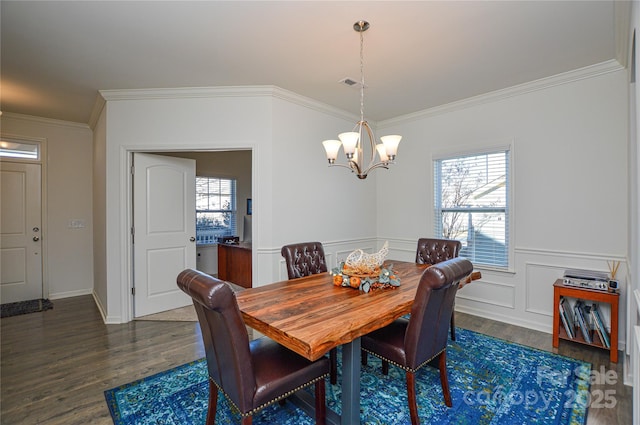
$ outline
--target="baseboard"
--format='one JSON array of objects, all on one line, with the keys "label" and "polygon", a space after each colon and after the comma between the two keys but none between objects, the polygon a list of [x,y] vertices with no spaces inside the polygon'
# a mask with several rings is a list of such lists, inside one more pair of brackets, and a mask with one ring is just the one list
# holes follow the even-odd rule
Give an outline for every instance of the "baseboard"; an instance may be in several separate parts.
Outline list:
[{"label": "baseboard", "polygon": [[54,293],[50,293],[48,299],[53,300],[67,298],[75,297],[85,295],[91,295],[93,294],[93,290],[92,288],[90,289],[85,289],[73,291]]},{"label": "baseboard", "polygon": [[[456,304],[455,311],[476,316],[487,319],[509,324],[518,326],[532,330],[548,333],[551,338],[552,330],[550,326],[541,326],[539,323],[520,319],[512,316],[508,316],[495,313],[488,312],[484,310],[476,309]],[[626,342],[619,340],[618,349],[624,353],[626,352]]]},{"label": "baseboard", "polygon": [[523,327],[529,329],[547,333],[551,335],[552,331],[551,327],[542,325],[540,323],[524,320],[511,316],[503,315],[498,313],[490,312],[483,310],[471,308],[467,306],[463,306],[457,303],[454,310],[464,313],[496,321],[510,324]]}]

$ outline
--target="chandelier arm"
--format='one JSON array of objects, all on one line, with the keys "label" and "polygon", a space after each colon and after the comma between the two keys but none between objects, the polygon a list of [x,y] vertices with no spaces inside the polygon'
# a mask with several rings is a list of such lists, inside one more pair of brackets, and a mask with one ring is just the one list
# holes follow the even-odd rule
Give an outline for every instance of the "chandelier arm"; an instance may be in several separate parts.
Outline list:
[{"label": "chandelier arm", "polygon": [[351,165],[347,165],[343,164],[333,163],[334,164],[329,164],[329,167],[340,167],[350,169],[352,171],[354,171],[354,169]]},{"label": "chandelier arm", "polygon": [[386,162],[379,162],[370,166],[365,170],[363,174],[366,176],[369,172],[375,169],[380,168],[389,169],[388,164],[390,163]]},{"label": "chandelier arm", "polygon": [[351,160],[349,160],[349,168],[351,168],[353,172],[354,172],[360,176],[362,173],[360,165],[359,166],[358,162]]},{"label": "chandelier arm", "polygon": [[358,124],[360,124],[366,129],[367,135],[369,139],[370,149],[371,152],[370,159],[368,167],[371,167],[372,163],[373,165],[375,161],[376,150],[375,143],[375,138],[371,129],[367,121],[362,121]]},{"label": "chandelier arm", "polygon": [[349,169],[353,172],[359,175],[363,174],[360,167],[357,162],[351,160],[350,159],[347,165],[344,164],[334,163],[329,164],[329,167],[340,167]]}]

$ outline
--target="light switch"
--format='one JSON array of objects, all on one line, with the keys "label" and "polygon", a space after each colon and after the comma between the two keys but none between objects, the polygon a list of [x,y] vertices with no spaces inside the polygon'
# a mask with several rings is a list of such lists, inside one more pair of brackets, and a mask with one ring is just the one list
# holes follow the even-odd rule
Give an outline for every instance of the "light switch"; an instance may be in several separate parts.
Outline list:
[{"label": "light switch", "polygon": [[85,220],[81,219],[70,219],[68,223],[68,228],[75,229],[85,228]]}]

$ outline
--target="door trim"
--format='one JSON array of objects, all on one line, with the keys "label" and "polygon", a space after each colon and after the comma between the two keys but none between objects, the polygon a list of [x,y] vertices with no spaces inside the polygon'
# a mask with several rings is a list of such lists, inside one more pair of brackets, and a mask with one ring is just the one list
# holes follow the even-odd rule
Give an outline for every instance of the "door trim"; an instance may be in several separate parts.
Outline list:
[{"label": "door trim", "polygon": [[[144,147],[129,145],[120,145],[118,154],[119,162],[119,205],[126,207],[120,209],[118,229],[119,235],[118,263],[120,278],[120,288],[119,292],[120,302],[118,306],[119,314],[111,316],[107,315],[108,307],[104,306],[105,323],[127,323],[134,320],[133,305],[134,304],[131,290],[134,279],[133,260],[133,251],[131,237],[131,229],[133,225],[133,177],[131,173],[134,153],[200,152],[206,152],[248,150],[252,152],[251,167],[251,175],[252,197],[254,201],[259,202],[260,195],[256,191],[257,159],[260,155],[260,145],[248,144],[236,146],[213,146],[207,147],[197,146],[187,143],[183,145],[178,144],[169,146],[152,144]],[[256,241],[259,237],[258,230],[259,226],[254,217],[253,228],[253,244],[257,245]],[[252,264],[257,264],[257,251],[255,248],[252,252]],[[254,215],[260,208],[255,206],[260,204],[254,204]],[[108,270],[109,267],[108,254],[106,266]],[[252,275],[256,275],[256,266]]]},{"label": "door trim", "polygon": [[13,158],[0,158],[0,161],[7,163],[27,163],[40,165],[41,171],[41,237],[42,241],[41,245],[42,277],[42,290],[43,298],[49,298],[49,279],[48,256],[48,238],[47,191],[47,138],[33,137],[10,133],[0,132],[0,137],[4,137],[19,141],[24,141],[30,143],[36,143],[40,145],[40,156],[39,160],[25,160]]}]

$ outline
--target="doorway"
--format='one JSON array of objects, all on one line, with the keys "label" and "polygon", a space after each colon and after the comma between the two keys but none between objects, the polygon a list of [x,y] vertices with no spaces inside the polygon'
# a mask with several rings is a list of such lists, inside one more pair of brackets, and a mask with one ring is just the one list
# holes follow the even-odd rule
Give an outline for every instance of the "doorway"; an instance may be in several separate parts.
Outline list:
[{"label": "doorway", "polygon": [[[154,155],[168,157],[195,160],[196,176],[211,176],[229,178],[234,178],[237,182],[237,206],[238,235],[242,241],[245,234],[245,221],[243,217],[248,214],[245,210],[247,204],[246,199],[252,199],[252,150],[211,151],[159,151],[153,152]],[[145,308],[144,312],[137,306],[141,286],[149,287],[148,277],[138,275],[138,269],[145,266],[144,260],[133,259],[132,286],[135,295],[132,304],[134,308],[133,318],[143,315],[153,314],[180,306],[168,307],[159,304],[155,307]],[[217,269],[217,249],[200,249],[206,245],[199,245],[195,248],[203,255],[210,255],[205,259],[200,257],[198,262],[195,254],[184,261],[189,267],[198,268],[198,264],[207,264],[207,270],[201,270],[207,272]],[[133,228],[139,227],[134,218],[136,208],[134,194],[132,198],[132,209],[131,213]],[[170,287],[175,287],[175,277],[172,277]],[[131,251],[133,257],[136,249],[133,245]],[[195,206],[191,212],[195,218]],[[214,244],[207,247],[212,248],[218,247]],[[164,290],[170,290],[168,285]],[[177,296],[176,301],[181,299]],[[136,230],[138,236],[140,231]]]}]

